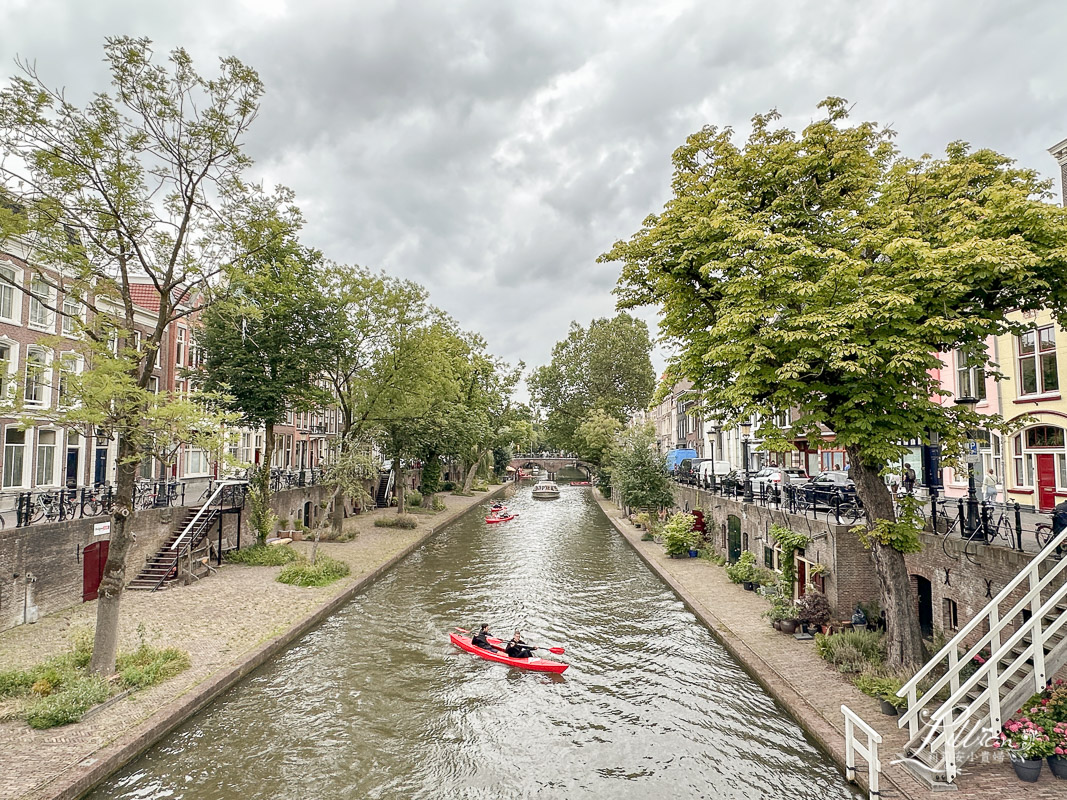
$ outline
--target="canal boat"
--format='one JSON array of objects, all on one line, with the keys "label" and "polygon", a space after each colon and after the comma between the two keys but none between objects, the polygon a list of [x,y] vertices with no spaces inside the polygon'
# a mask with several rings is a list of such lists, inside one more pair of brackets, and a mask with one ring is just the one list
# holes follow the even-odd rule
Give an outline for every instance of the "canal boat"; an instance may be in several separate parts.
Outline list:
[{"label": "canal boat", "polygon": [[[472,644],[468,634],[450,633],[450,641],[461,649],[487,660],[505,664],[522,669],[560,674],[568,668],[569,664],[562,662],[534,657],[526,658],[512,658],[502,652],[480,648]],[[489,638],[489,642],[497,646],[503,647],[505,643],[499,639]]]},{"label": "canal boat", "polygon": [[560,490],[557,484],[552,481],[541,481],[534,486],[532,490],[532,497],[535,499],[558,499],[560,496]]}]

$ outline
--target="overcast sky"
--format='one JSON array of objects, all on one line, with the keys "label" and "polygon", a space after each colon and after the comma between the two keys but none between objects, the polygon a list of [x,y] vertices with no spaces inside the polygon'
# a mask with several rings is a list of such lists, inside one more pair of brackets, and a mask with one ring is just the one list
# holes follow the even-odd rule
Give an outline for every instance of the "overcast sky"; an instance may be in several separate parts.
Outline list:
[{"label": "overcast sky", "polygon": [[904,153],[941,152],[955,138],[999,150],[1053,178],[1059,170],[1046,149],[1067,137],[1063,49],[1067,40],[1067,1],[954,0],[771,2],[700,0],[613,1],[413,0],[370,2],[350,0],[0,0],[0,76],[13,73],[15,55],[36,60],[43,78],[80,102],[107,83],[101,46],[108,35],[148,36],[160,52],[185,46],[202,72],[213,73],[218,56],[234,55],[259,71],[267,90],[248,144],[258,177],[294,188],[308,221],[304,239],[334,260],[377,268],[424,283],[435,303],[486,338],[494,354],[532,366],[544,363],[570,323],[612,314],[617,267],[594,262],[616,239],[627,238],[668,199],[671,152],[704,124],[733,125],[744,136],[751,114],[777,107],[790,127],[802,126],[816,116],[816,102],[831,94],[854,102],[854,118],[893,124]]}]

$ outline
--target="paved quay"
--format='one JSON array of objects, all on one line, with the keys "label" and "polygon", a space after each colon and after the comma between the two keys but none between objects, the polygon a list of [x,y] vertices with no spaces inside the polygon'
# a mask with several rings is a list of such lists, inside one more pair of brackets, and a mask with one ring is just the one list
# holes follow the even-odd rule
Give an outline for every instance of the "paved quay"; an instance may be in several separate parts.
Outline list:
[{"label": "paved quay", "polygon": [[[354,594],[432,535],[475,506],[508,489],[508,484],[466,497],[441,493],[447,511],[418,516],[418,529],[374,528],[375,517],[396,513],[395,509],[376,510],[345,520],[345,530],[358,532],[354,542],[319,544],[320,552],[348,562],[352,574],[330,586],[304,588],[282,584],[274,580],[281,568],[224,564],[217,574],[189,585],[158,592],[126,592],[123,599],[120,650],[135,649],[143,637],[151,644],[180,646],[190,652],[192,667],[168,681],[104,706],[79,723],[35,732],[21,721],[0,721],[0,800],[65,800],[78,797],[153,744],[202,707],[348,601]],[[96,602],[89,602],[0,633],[0,670],[26,666],[68,649],[73,631],[95,627]],[[312,542],[295,542],[294,547],[309,554]]]},{"label": "paved quay", "polygon": [[[642,534],[625,517],[620,509],[593,492],[610,521],[654,572],[660,575],[733,655],[836,762],[844,774],[845,756],[842,704],[847,705],[884,737],[879,754],[883,767],[881,797],[908,800],[931,800],[936,797],[963,800],[1063,800],[1067,795],[1067,782],[1056,779],[1045,765],[1039,783],[1021,783],[1009,763],[991,760],[992,750],[980,751],[975,760],[963,766],[957,779],[958,791],[947,793],[930,791],[901,766],[890,763],[899,756],[907,740],[906,731],[897,728],[895,719],[881,714],[877,701],[857,690],[852,683],[815,654],[812,641],[800,641],[774,630],[760,615],[768,606],[762,597],[730,582],[724,569],[702,559],[670,559],[660,544],[641,540]],[[866,789],[866,762],[857,757],[857,768]]]}]

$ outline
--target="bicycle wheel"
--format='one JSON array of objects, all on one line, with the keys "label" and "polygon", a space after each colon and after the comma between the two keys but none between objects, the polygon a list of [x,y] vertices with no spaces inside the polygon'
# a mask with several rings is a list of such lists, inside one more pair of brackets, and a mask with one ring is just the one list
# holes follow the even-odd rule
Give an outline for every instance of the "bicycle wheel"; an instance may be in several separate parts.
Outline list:
[{"label": "bicycle wheel", "polygon": [[29,522],[32,524],[41,521],[45,515],[45,507],[39,502],[34,505],[30,511],[29,518]]},{"label": "bicycle wheel", "polygon": [[1035,537],[1040,548],[1043,548],[1049,544],[1054,537],[1052,530],[1051,525],[1047,523],[1038,523],[1035,528]]}]

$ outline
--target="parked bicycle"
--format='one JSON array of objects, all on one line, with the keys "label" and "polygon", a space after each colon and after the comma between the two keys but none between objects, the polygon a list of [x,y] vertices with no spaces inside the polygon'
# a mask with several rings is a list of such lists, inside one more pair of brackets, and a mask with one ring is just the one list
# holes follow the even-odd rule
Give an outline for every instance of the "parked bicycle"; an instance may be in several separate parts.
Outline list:
[{"label": "parked bicycle", "polygon": [[72,495],[62,494],[58,491],[44,491],[37,494],[33,501],[29,518],[31,524],[43,521],[52,522],[62,519],[74,519],[76,506]]}]

